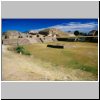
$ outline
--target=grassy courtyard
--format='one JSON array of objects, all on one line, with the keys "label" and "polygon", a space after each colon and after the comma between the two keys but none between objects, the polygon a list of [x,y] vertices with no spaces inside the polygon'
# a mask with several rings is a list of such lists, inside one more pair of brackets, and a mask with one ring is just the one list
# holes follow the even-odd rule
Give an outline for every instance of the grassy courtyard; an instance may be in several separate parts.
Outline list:
[{"label": "grassy courtyard", "polygon": [[[62,68],[65,72],[66,74],[66,70],[70,69],[74,70],[78,70],[82,71],[83,75],[82,76],[82,80],[97,80],[98,72],[98,44],[96,43],[80,42],[55,42],[55,44],[61,44],[65,45],[66,48],[62,49],[51,48],[47,47],[47,44],[53,44],[51,43],[38,43],[24,46],[25,49],[27,50],[32,54],[34,58],[38,59],[42,62],[50,63],[53,66],[51,66],[44,64],[43,67],[53,67],[53,69],[57,69]],[[85,77],[86,75],[87,74],[92,74],[88,77]],[[81,77],[81,75],[77,76],[80,77]],[[42,63],[41,64],[42,66]]]}]

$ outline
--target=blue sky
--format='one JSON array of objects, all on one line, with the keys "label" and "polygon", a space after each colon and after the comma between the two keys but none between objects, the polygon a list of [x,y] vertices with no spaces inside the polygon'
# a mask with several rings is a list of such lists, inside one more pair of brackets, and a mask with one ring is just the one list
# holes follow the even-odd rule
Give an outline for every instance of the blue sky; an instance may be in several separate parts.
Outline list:
[{"label": "blue sky", "polygon": [[82,32],[88,32],[95,29],[98,29],[98,19],[2,19],[2,32],[4,32],[10,30],[15,30],[23,32],[25,31],[34,30],[41,30],[47,28],[55,28],[59,29],[63,31],[73,31],[78,30]]}]

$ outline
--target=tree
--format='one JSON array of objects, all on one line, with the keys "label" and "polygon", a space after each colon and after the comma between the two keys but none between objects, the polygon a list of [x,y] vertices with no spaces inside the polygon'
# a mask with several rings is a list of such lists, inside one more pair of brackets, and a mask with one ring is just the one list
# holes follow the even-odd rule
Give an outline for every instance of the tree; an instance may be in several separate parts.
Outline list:
[{"label": "tree", "polygon": [[[74,34],[74,35],[78,36],[80,34],[79,31],[75,31]],[[78,41],[78,37],[77,38],[76,36],[75,41]]]},{"label": "tree", "polygon": [[77,36],[80,34],[79,31],[76,31],[73,33]]}]

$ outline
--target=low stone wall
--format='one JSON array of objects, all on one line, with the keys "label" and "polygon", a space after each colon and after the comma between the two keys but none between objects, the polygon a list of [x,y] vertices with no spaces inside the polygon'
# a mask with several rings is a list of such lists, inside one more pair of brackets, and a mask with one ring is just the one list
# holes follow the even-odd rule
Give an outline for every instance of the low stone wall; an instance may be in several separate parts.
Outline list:
[{"label": "low stone wall", "polygon": [[17,43],[17,39],[3,39],[2,42],[2,44],[7,45],[16,45]]},{"label": "low stone wall", "polygon": [[34,43],[38,43],[51,42],[57,41],[57,39],[53,37],[41,37],[43,38],[38,37],[35,37],[31,38],[25,38],[11,39],[2,39],[2,44],[7,45],[22,45]]},{"label": "low stone wall", "polygon": [[31,43],[41,43],[41,42],[40,38],[36,37],[32,37],[34,38],[27,38],[30,42]]},{"label": "low stone wall", "polygon": [[28,39],[21,38],[23,39],[4,39],[2,40],[2,44],[7,45],[19,45],[30,44],[30,43]]},{"label": "low stone wall", "polygon": [[45,38],[41,38],[39,39],[43,42],[53,42],[58,40],[54,37],[46,37]]}]

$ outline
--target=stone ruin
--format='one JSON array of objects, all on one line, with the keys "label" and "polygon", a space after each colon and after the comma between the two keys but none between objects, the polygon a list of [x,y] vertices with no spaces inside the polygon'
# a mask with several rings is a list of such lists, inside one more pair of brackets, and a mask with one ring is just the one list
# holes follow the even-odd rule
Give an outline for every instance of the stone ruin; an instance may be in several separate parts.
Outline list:
[{"label": "stone ruin", "polygon": [[[48,28],[50,29],[46,29],[39,31],[30,31],[22,33],[23,32],[13,31],[9,31],[2,33],[2,44],[7,45],[23,45],[35,43],[43,43],[48,42],[63,41],[75,41],[76,37],[77,38],[74,34],[70,33],[66,33],[62,31],[61,31],[58,29],[52,28]],[[88,35],[89,36],[98,36],[98,31],[92,30],[94,31],[90,31]],[[98,37],[93,37],[95,38],[90,38],[91,39],[93,40],[91,41],[98,41]],[[86,39],[90,39],[88,38],[83,38],[80,40],[82,41],[82,39],[84,39],[83,41],[86,41]],[[69,37],[71,38],[66,38]]]},{"label": "stone ruin", "polygon": [[45,32],[45,30],[44,30],[40,32],[38,32],[30,31],[26,33],[22,33],[17,31],[8,31],[2,34],[2,44],[7,45],[23,45],[35,43],[39,43],[52,42],[57,41],[56,34],[52,29],[52,34],[50,30],[49,30]]}]

